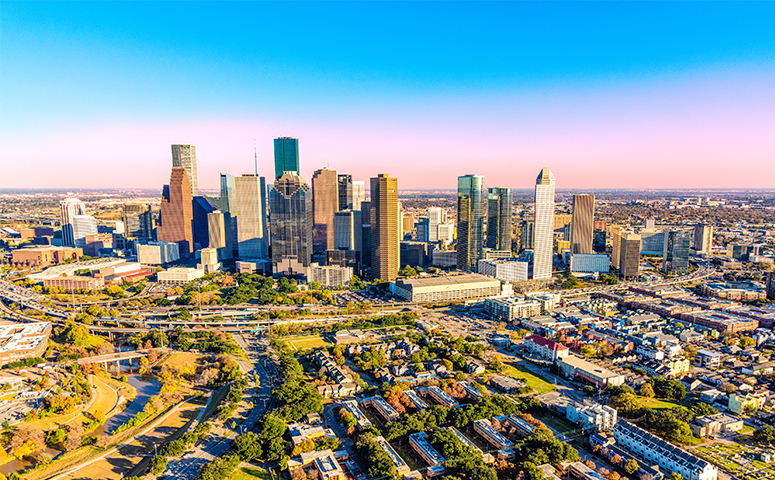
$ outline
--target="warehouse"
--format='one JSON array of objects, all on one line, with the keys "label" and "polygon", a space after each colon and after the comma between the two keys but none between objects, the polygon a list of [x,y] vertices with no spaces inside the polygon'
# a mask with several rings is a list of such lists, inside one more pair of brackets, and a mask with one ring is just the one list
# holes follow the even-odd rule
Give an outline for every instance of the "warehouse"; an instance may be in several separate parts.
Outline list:
[{"label": "warehouse", "polygon": [[456,275],[402,279],[390,284],[391,288],[396,295],[410,302],[425,302],[450,301],[477,298],[483,298],[498,295],[501,289],[501,281],[476,274],[461,274]]}]

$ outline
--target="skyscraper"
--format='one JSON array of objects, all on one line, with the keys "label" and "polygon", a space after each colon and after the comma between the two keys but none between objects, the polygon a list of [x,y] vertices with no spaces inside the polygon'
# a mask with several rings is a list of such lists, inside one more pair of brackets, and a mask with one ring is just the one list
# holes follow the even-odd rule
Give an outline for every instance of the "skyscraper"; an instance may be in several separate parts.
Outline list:
[{"label": "skyscraper", "polygon": [[301,176],[292,171],[286,171],[275,182],[270,192],[270,214],[273,273],[292,276],[297,275],[306,275],[310,264],[312,248],[312,202],[310,188]]},{"label": "skyscraper", "polygon": [[268,258],[269,237],[267,232],[266,211],[266,197],[265,178],[251,174],[244,174],[239,177],[234,177],[234,191],[230,213],[232,221],[236,221],[237,239],[237,248],[240,260]]},{"label": "skyscraper", "polygon": [[533,247],[534,232],[535,226],[535,221],[523,220],[520,225],[521,247],[522,250],[531,250]]},{"label": "skyscraper", "polygon": [[152,212],[150,205],[138,204],[125,204],[123,208],[122,220],[125,228],[124,236],[128,238],[135,238],[148,241],[152,240],[153,232]]},{"label": "skyscraper", "polygon": [[217,207],[211,202],[209,198],[202,196],[194,196],[192,207],[193,217],[193,235],[195,248],[200,249],[209,247],[209,231],[208,214],[217,210]]},{"label": "skyscraper", "polygon": [[275,168],[275,178],[278,179],[282,176],[284,172],[289,171],[295,172],[298,175],[300,175],[299,164],[299,156],[298,139],[290,137],[279,137],[274,140]]},{"label": "skyscraper", "polygon": [[688,263],[690,243],[690,236],[688,231],[682,230],[665,231],[662,269],[664,273],[673,273],[678,275],[688,273]]},{"label": "skyscraper", "polygon": [[339,207],[338,205],[339,210],[353,209],[353,186],[352,175],[346,174],[338,174],[338,191],[339,201],[338,199]]},{"label": "skyscraper", "polygon": [[93,216],[87,215],[74,215],[72,218],[72,229],[75,246],[79,248],[85,248],[86,246],[85,238],[90,235],[95,235],[98,233],[98,229],[96,220]]},{"label": "skyscraper", "polygon": [[366,200],[365,191],[365,181],[352,181],[353,201],[352,210],[361,210],[361,203]]},{"label": "skyscraper", "polygon": [[637,234],[629,232],[619,232],[620,239],[619,244],[619,272],[622,277],[627,278],[637,277],[639,272],[641,245],[641,237]]},{"label": "skyscraper", "polygon": [[75,247],[75,241],[73,235],[73,217],[76,215],[86,215],[86,209],[84,203],[75,198],[68,198],[60,202],[60,217],[62,237],[62,242],[63,246]]},{"label": "skyscraper", "polygon": [[479,175],[466,175],[458,177],[457,220],[457,269],[467,271],[475,270],[479,260],[482,258],[484,217],[483,216],[483,193],[484,177]]},{"label": "skyscraper", "polygon": [[391,281],[396,279],[399,268],[400,245],[398,235],[398,212],[397,178],[391,177],[387,174],[379,174],[379,176],[371,179],[371,273],[374,278]]},{"label": "skyscraper", "polygon": [[594,202],[595,199],[594,195],[588,194],[582,195],[573,195],[573,209],[571,225],[571,254],[589,254],[593,253]]},{"label": "skyscraper", "polygon": [[229,213],[218,210],[207,214],[208,226],[208,230],[209,246],[216,249],[219,261],[232,258],[233,252],[231,229],[231,219]]},{"label": "skyscraper", "polygon": [[194,245],[192,228],[193,218],[193,210],[191,189],[185,168],[172,168],[170,183],[164,186],[161,203],[160,223],[157,228],[157,241],[176,242],[179,246],[180,255],[190,254]]},{"label": "skyscraper", "polygon": [[555,191],[555,178],[549,168],[543,168],[536,179],[535,194],[535,222],[533,244],[533,279],[550,279],[552,275],[553,263],[553,235],[555,203],[554,199]]},{"label": "skyscraper", "polygon": [[198,183],[196,157],[196,150],[194,145],[172,145],[172,164],[173,168],[184,168],[188,177],[192,196],[198,196]]},{"label": "skyscraper", "polygon": [[362,227],[363,223],[361,213],[361,211],[355,210],[341,210],[335,214],[334,226],[335,236],[334,249],[362,250]]},{"label": "skyscraper", "polygon": [[694,227],[694,248],[697,253],[709,255],[712,253],[713,235],[713,226],[705,224],[699,224]]},{"label": "skyscraper", "polygon": [[335,214],[339,209],[339,185],[337,172],[324,168],[314,172],[312,179],[313,224],[313,252],[322,252],[334,248],[334,220]]},{"label": "skyscraper", "polygon": [[511,240],[512,222],[511,220],[512,210],[511,188],[488,188],[488,220],[486,246],[489,248],[502,251],[511,250]]}]

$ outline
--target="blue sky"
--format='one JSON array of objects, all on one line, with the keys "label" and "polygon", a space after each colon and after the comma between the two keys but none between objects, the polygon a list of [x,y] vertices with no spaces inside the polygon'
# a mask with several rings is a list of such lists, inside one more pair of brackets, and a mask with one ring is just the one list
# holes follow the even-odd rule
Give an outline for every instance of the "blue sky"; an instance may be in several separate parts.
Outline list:
[{"label": "blue sky", "polygon": [[[127,151],[115,159],[164,166],[146,177],[125,175],[105,186],[151,186],[164,182],[169,143],[190,142],[210,149],[200,163],[211,161],[210,172],[243,168],[233,163],[241,153],[223,147],[239,140],[207,125],[230,125],[232,131],[245,127],[243,149],[251,150],[256,136],[264,156],[273,136],[287,134],[301,137],[301,152],[309,152],[308,171],[338,161],[351,170],[358,161],[335,148],[346,143],[348,130],[373,142],[357,145],[361,158],[370,145],[388,153],[396,142],[423,148],[415,132],[425,130],[433,140],[419,157],[431,163],[445,162],[458,147],[442,148],[446,129],[452,145],[462,131],[476,131],[467,142],[486,144],[488,130],[500,135],[517,134],[536,117],[563,137],[589,136],[581,127],[600,112],[603,131],[625,120],[633,131],[648,135],[664,114],[687,125],[708,120],[708,108],[719,116],[709,129],[742,131],[728,142],[751,142],[740,123],[726,124],[724,119],[734,117],[769,127],[774,117],[767,111],[775,100],[775,2],[686,2],[403,3],[101,2],[91,3],[0,2],[0,134],[2,158],[18,159],[12,173],[23,179],[27,168],[38,168],[52,161],[28,146],[31,138],[55,144],[66,129],[68,138],[79,137],[61,155],[84,162],[86,172],[62,186],[63,178],[44,179],[45,186],[97,187],[106,177],[87,173],[100,157],[100,149],[78,148],[90,139],[104,146],[121,142]],[[600,137],[586,147],[576,144],[541,158],[539,145],[524,154],[539,164],[585,147],[579,158],[606,157],[600,147],[615,138]],[[687,133],[693,144],[673,145],[693,166],[702,155],[702,139]],[[749,165],[766,167],[774,152],[763,147],[750,154]],[[164,139],[140,136],[144,125],[171,132],[166,149],[159,148]],[[508,145],[498,145],[484,156],[508,162]],[[190,138],[171,138],[177,126],[189,124]],[[721,181],[739,182],[726,176],[689,186],[721,186]],[[428,173],[399,168],[394,175],[417,178]],[[637,124],[638,115],[653,108],[646,125]],[[218,184],[214,176],[199,180],[205,186]],[[628,154],[625,146],[613,156],[620,160]],[[17,186],[5,175],[0,187]],[[326,142],[316,140],[315,133],[325,131]],[[634,155],[643,149],[636,142],[630,147]],[[376,175],[376,167],[356,173]],[[530,136],[548,135],[549,127]],[[406,152],[396,147],[394,155],[406,156]],[[429,179],[427,187],[444,187]],[[614,187],[582,182],[583,186]],[[135,135],[116,135],[122,129]]]}]

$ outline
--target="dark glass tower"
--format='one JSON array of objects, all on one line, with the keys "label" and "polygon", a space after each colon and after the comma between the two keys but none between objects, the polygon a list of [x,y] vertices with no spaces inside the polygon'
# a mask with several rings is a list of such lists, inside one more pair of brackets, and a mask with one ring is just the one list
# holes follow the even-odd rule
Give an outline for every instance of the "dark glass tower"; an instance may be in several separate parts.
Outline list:
[{"label": "dark glass tower", "polygon": [[471,271],[476,269],[478,260],[482,258],[483,240],[483,226],[484,222],[483,209],[483,193],[484,177],[477,175],[467,175],[458,177],[458,197],[457,210],[458,214],[457,227],[458,234],[457,243],[457,270]]},{"label": "dark glass tower", "polygon": [[511,250],[511,230],[512,201],[510,188],[488,188],[488,216],[487,239],[486,244],[487,248],[498,250]]},{"label": "dark glass tower", "polygon": [[291,171],[286,171],[280,178],[276,180],[270,192],[270,217],[273,273],[292,276],[305,275],[310,263],[312,248],[312,233],[313,217],[311,192],[307,183],[297,174]]},{"label": "dark glass tower", "polygon": [[665,231],[663,258],[663,273],[683,274],[688,273],[688,263],[690,244],[690,235],[688,231],[682,230]]},{"label": "dark glass tower", "polygon": [[338,206],[339,210],[353,210],[353,186],[352,175],[346,174],[338,174],[338,191],[339,199]]},{"label": "dark glass tower", "polygon": [[298,139],[290,137],[282,137],[274,139],[275,167],[275,178],[278,179],[282,176],[284,172],[289,171],[295,172],[298,176],[300,174],[299,165],[299,158]]}]

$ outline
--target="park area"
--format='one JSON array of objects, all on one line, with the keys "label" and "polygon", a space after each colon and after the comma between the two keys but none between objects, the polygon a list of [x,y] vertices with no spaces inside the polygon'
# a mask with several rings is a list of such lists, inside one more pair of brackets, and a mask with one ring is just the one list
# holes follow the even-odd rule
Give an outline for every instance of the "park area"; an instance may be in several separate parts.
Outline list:
[{"label": "park area", "polygon": [[691,449],[691,453],[705,460],[710,462],[744,480],[759,480],[775,477],[775,465],[754,459],[756,453],[766,451],[760,448],[736,443],[715,443],[713,444]]},{"label": "park area", "polygon": [[308,335],[304,336],[296,336],[284,338],[279,341],[286,344],[294,351],[323,347],[333,345],[328,341],[318,335]]},{"label": "park area", "polygon": [[552,384],[521,366],[510,363],[505,363],[501,373],[524,381],[527,387],[529,387],[539,395],[556,390],[557,388]]}]

